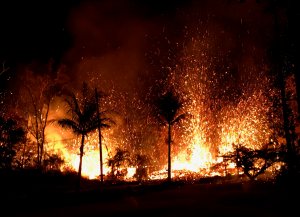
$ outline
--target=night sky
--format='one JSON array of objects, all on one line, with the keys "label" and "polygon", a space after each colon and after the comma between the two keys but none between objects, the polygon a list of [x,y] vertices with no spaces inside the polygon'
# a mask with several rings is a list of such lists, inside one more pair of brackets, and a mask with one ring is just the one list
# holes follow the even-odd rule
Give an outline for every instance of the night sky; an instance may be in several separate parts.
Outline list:
[{"label": "night sky", "polygon": [[[0,45],[0,60],[13,70],[16,66],[28,64],[34,61],[46,63],[51,59],[58,65],[65,64],[69,66],[69,70],[81,74],[78,69],[81,61],[85,58],[98,58],[98,60],[88,64],[103,65],[104,70],[103,74],[111,75],[113,70],[121,70],[117,68],[112,68],[108,62],[114,62],[117,56],[119,65],[128,63],[127,71],[121,72],[131,79],[137,76],[128,71],[142,71],[146,73],[141,77],[156,73],[164,67],[173,67],[180,57],[183,46],[176,45],[186,43],[186,39],[194,38],[198,33],[204,35],[205,31],[209,32],[211,40],[215,40],[211,53],[229,58],[223,63],[227,68],[228,62],[243,62],[240,56],[246,56],[252,52],[247,47],[255,47],[264,51],[271,48],[274,38],[272,15],[269,3],[276,2],[285,23],[284,32],[284,49],[294,63],[298,62],[299,33],[297,33],[298,20],[299,16],[297,1],[240,1],[236,0],[196,1],[165,0],[143,1],[134,0],[98,1],[69,0],[63,1],[37,1],[33,0],[25,1],[10,0],[12,1],[1,1],[0,6],[1,10],[0,17],[1,26]],[[94,67],[88,67],[86,71],[95,71]],[[140,59],[147,55],[148,60]]]},{"label": "night sky", "polygon": [[67,20],[68,14],[72,7],[76,6],[79,1],[36,1],[32,0],[26,1],[1,1],[0,5],[1,9],[0,18],[2,32],[1,35],[1,49],[0,53],[1,59],[13,64],[24,62],[28,63],[34,59],[45,61],[53,57],[59,59],[62,54],[71,44],[71,37],[67,29]]},{"label": "night sky", "polygon": [[[1,10],[0,17],[1,26],[0,59],[12,64],[21,63],[27,63],[33,60],[46,61],[51,58],[55,58],[56,60],[60,60],[62,55],[72,46],[73,39],[70,30],[69,16],[73,9],[87,2],[96,5],[106,1],[65,0],[65,1],[50,0],[40,1],[35,0],[23,1],[12,0],[10,1],[1,1],[0,6]],[[179,7],[188,3],[190,1],[160,1],[156,0],[152,1],[117,1],[112,2],[116,5],[127,3],[132,9],[132,13],[146,18],[160,14],[167,14]],[[117,16],[115,13],[110,16]]]}]

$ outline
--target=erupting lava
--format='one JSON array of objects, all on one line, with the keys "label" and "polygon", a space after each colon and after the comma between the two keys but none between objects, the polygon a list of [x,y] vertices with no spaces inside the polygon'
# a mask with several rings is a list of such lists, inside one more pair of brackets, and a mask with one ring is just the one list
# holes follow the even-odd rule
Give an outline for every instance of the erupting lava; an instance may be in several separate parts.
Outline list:
[{"label": "erupting lava", "polygon": [[[192,172],[201,176],[225,175],[224,171],[214,171],[210,166],[223,161],[221,156],[233,150],[233,144],[240,144],[250,148],[257,149],[270,142],[273,132],[270,121],[271,109],[272,105],[267,94],[275,92],[271,87],[271,81],[263,70],[250,65],[249,68],[255,71],[252,76],[240,78],[238,85],[226,70],[218,72],[209,62],[209,58],[202,55],[197,46],[193,45],[189,52],[182,59],[176,68],[170,71],[167,81],[169,86],[175,87],[184,102],[183,111],[190,114],[182,123],[174,126],[172,134],[172,167],[173,177],[181,177]],[[167,164],[167,154],[165,141],[167,136],[166,129],[161,129],[159,134],[155,129],[156,122],[154,118],[147,114],[149,105],[134,97],[129,100],[124,96],[115,100],[111,99],[109,103],[123,109],[121,117],[114,117],[122,120],[110,129],[104,131],[103,140],[104,174],[108,175],[110,171],[107,163],[109,158],[113,155],[117,147],[127,150],[132,154],[141,153],[147,156],[150,160],[146,166],[149,170],[149,179],[159,179],[166,178]],[[48,142],[55,144],[55,150],[59,150],[66,162],[62,170],[69,168],[77,170],[79,158],[78,154],[80,141],[69,133],[66,134],[58,127],[47,131]],[[100,171],[99,160],[98,137],[96,132],[88,136],[84,151],[82,175],[92,179],[99,177]],[[136,169],[128,166],[125,179],[129,180],[133,179]],[[72,138],[67,140],[64,138]]]}]

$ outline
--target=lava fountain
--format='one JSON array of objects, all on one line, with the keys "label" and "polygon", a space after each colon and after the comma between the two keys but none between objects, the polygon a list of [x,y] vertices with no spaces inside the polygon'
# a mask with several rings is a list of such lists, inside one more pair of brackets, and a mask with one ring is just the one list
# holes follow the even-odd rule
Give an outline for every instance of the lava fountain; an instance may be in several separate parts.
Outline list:
[{"label": "lava fountain", "polygon": [[[213,57],[205,52],[204,44],[198,40],[193,39],[188,47],[183,49],[183,54],[177,65],[169,70],[167,78],[163,81],[165,89],[172,87],[177,91],[184,103],[182,111],[190,115],[182,123],[174,126],[172,133],[172,167],[173,177],[181,177],[191,173],[201,176],[224,175],[224,171],[218,172],[211,170],[212,165],[223,160],[221,156],[233,150],[233,144],[240,144],[253,149],[258,149],[270,141],[275,129],[271,128],[270,114],[272,117],[272,103],[270,99],[270,93],[276,94],[272,86],[272,81],[268,75],[268,71],[264,65],[256,66],[254,62],[247,62],[247,67],[243,67],[243,72],[234,75],[232,66],[217,67]],[[166,178],[167,162],[167,147],[165,143],[167,135],[166,127],[159,127],[155,118],[151,114],[151,105],[144,101],[145,96],[140,96],[137,90],[133,96],[122,93],[115,93],[104,102],[104,107],[110,105],[117,112],[111,117],[116,120],[116,125],[103,132],[104,156],[104,174],[108,175],[110,171],[107,162],[114,154],[117,147],[129,151],[132,157],[136,154],[147,155],[149,160],[147,166],[150,179],[161,179]],[[57,129],[47,132],[47,137],[50,143],[52,138],[61,137],[60,141],[57,146],[66,162],[62,170],[69,168],[77,170],[79,158],[78,153],[80,140],[74,138],[66,142],[61,129]],[[100,177],[98,141],[97,133],[90,134],[85,145],[82,174],[90,179]],[[127,174],[124,179],[132,179],[136,169],[127,165]]]}]

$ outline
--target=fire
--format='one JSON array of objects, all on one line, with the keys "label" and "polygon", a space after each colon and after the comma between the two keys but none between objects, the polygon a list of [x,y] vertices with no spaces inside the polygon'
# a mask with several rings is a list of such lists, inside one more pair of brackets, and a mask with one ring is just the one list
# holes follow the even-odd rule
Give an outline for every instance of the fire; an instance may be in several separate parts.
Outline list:
[{"label": "fire", "polygon": [[[172,175],[180,177],[189,172],[197,173],[202,176],[213,175],[220,175],[225,174],[209,169],[213,164],[223,160],[219,156],[233,150],[232,144],[243,144],[255,148],[269,141],[270,136],[272,132],[268,127],[264,109],[268,109],[261,104],[266,104],[264,96],[262,92],[258,92],[241,101],[235,106],[224,107],[220,112],[222,118],[215,120],[210,120],[211,114],[204,114],[208,110],[197,96],[190,96],[195,99],[192,103],[187,105],[186,109],[192,116],[191,120],[186,120],[182,126],[174,127],[174,131],[181,131],[182,135],[179,133],[174,133],[174,144],[172,144]],[[65,136],[61,129],[57,128],[48,128],[47,135],[47,139],[49,143],[55,143],[53,150],[60,150],[66,163],[61,169],[71,168],[76,171],[79,163],[79,148],[80,140],[74,137],[68,141],[64,141]],[[82,175],[90,179],[95,179],[99,178],[100,171],[99,160],[99,153],[97,133],[88,136],[85,146],[83,161]],[[109,157],[109,152],[113,152],[115,148],[113,145],[117,143],[116,139],[113,132],[117,130],[113,130],[105,134],[103,144],[109,149],[103,148],[104,170],[104,175],[110,174],[110,169],[107,164]],[[166,177],[166,170],[167,166],[165,165],[162,170],[154,171],[149,176],[150,179],[161,179]],[[137,168],[129,167],[126,174],[125,179],[130,180],[133,178]],[[216,134],[209,137],[207,132],[215,126],[218,130],[214,133]],[[126,146],[126,140],[118,142]],[[228,165],[228,168],[234,167],[234,165]],[[214,144],[217,140],[220,144]],[[189,88],[193,88],[192,84]],[[197,88],[193,91],[197,92]],[[72,135],[69,132],[68,136]]]},{"label": "fire", "polygon": [[[93,133],[95,134],[88,136],[88,140],[85,144],[84,154],[83,158],[82,167],[82,176],[86,177],[90,179],[95,179],[99,178],[100,172],[100,157],[99,153],[98,142],[97,133]],[[76,171],[77,171],[79,163],[79,149],[80,139],[76,138],[74,142],[72,143],[76,143],[71,145],[72,148],[68,147],[66,152],[64,152],[64,157],[67,164],[65,165],[65,169],[70,168],[71,168]],[[105,163],[106,162],[108,158],[108,154],[107,150],[103,149],[103,157],[104,161],[103,170],[104,175],[107,175],[109,173],[110,169]]]},{"label": "fire", "polygon": [[200,169],[207,168],[209,168],[212,162],[213,162],[212,157],[210,153],[207,149],[201,147],[198,142],[198,144],[194,144],[192,148],[190,149],[191,153],[189,157],[186,153],[179,153],[172,162],[173,166],[172,168],[175,170],[186,170],[194,172],[200,172]]},{"label": "fire", "polygon": [[[209,124],[203,121],[203,118],[195,112],[199,109],[199,104],[194,101],[195,109],[190,113],[196,113],[191,120],[187,121],[183,127],[183,132],[184,136],[175,135],[174,141],[180,142],[182,144],[172,144],[172,166],[173,176],[178,176],[177,171],[193,172],[203,176],[221,174],[215,171],[211,171],[210,168],[213,164],[223,160],[217,156],[232,151],[232,144],[237,144],[239,143],[255,147],[267,142],[271,132],[266,126],[266,120],[260,108],[261,106],[260,101],[262,96],[253,95],[253,97],[241,102],[236,108],[232,108],[231,113],[226,115],[223,119],[219,121],[219,129],[220,145],[215,149],[211,149],[209,142],[210,141],[205,134],[204,126]],[[73,138],[66,142],[63,138],[63,134],[61,129],[52,127],[47,132],[47,139],[49,143],[54,143],[53,150],[55,151],[60,150],[66,162],[62,169],[63,170],[70,168],[77,170],[79,162],[78,148],[80,143],[79,139]],[[99,178],[100,171],[99,160],[99,153],[97,133],[88,136],[88,140],[85,145],[85,153],[83,159],[82,175],[90,179],[94,179]],[[104,170],[104,175],[109,175],[110,169],[107,165],[109,154],[115,148],[111,146],[116,142],[113,137],[113,133],[106,133],[104,141],[104,145],[109,149],[103,148]],[[166,170],[167,166],[165,165],[162,170],[156,171],[149,175],[149,179],[161,179],[166,177]],[[125,179],[129,180],[132,179],[136,171],[136,168],[128,167]],[[233,168],[235,165],[229,165],[228,168]],[[211,150],[215,150],[218,154],[215,153]],[[175,147],[180,145],[184,147]],[[178,128],[173,129],[178,131]]]},{"label": "fire", "polygon": [[[46,132],[47,136],[48,146],[51,144],[52,148],[47,151],[54,152],[60,152],[65,162],[61,169],[63,171],[71,169],[72,170],[77,171],[79,163],[79,149],[80,139],[75,137],[71,132],[63,132],[60,128],[56,127],[49,127]],[[98,133],[95,132],[89,136],[87,141],[85,144],[85,149],[83,159],[82,176],[91,179],[99,179],[100,175],[100,159],[98,143]],[[109,154],[107,149],[103,148],[102,152],[103,154],[103,174],[108,175],[111,169],[108,167],[107,162],[109,158]],[[130,180],[134,176],[136,168],[127,168],[127,173],[125,178]],[[63,136],[68,136],[70,139],[63,139]],[[107,139],[103,141],[104,148]]]},{"label": "fire", "polygon": [[[266,93],[274,92],[270,85],[271,81],[265,72],[258,73],[254,76],[240,81],[239,88],[235,83],[226,81],[228,75],[227,71],[217,73],[205,55],[195,45],[190,48],[190,54],[185,54],[178,66],[171,70],[166,82],[171,86],[176,87],[184,101],[183,111],[190,115],[183,122],[172,127],[172,177],[182,177],[189,173],[194,173],[202,176],[225,175],[225,169],[216,171],[210,168],[215,164],[223,161],[221,156],[233,150],[233,144],[241,144],[250,148],[257,149],[269,142],[274,133],[270,125],[271,104]],[[166,178],[167,168],[167,157],[165,139],[167,135],[164,129],[159,133],[154,133],[156,124],[153,118],[149,118],[149,105],[144,104],[138,95],[130,98],[125,94],[121,94],[107,100],[106,104],[122,110],[124,117],[114,116],[118,121],[117,125],[108,130],[103,132],[103,160],[104,175],[108,176],[111,171],[107,163],[117,147],[124,148],[132,154],[141,153],[150,156],[151,162],[146,165],[147,168],[154,167],[149,172],[149,179],[159,179]],[[60,151],[66,163],[61,169],[65,170],[70,168],[76,171],[79,163],[79,153],[80,139],[74,137],[70,132],[66,132],[58,127],[47,128],[47,142],[55,144],[53,151]],[[89,135],[85,144],[83,161],[82,175],[91,179],[99,178],[100,171],[98,137],[96,132]],[[132,180],[136,172],[136,168],[128,165],[125,179]],[[227,168],[234,168],[235,164],[229,164]],[[231,92],[235,87],[238,92]],[[252,65],[254,71],[258,70]]]},{"label": "fire", "polygon": [[[95,151],[91,151],[86,154],[85,155],[83,159],[83,165],[85,165],[82,169],[82,175],[89,178],[90,179],[95,179],[99,176],[100,172],[99,165],[99,154]],[[69,156],[70,160],[69,161],[72,168],[77,168],[79,164],[79,157],[75,155],[73,155]]]}]

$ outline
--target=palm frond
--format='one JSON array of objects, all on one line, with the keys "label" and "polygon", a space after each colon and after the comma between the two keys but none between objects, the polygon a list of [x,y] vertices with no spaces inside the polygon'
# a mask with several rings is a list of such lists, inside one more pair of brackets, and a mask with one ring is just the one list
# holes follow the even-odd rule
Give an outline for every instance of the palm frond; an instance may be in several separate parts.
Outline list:
[{"label": "palm frond", "polygon": [[79,134],[83,133],[82,132],[82,131],[77,123],[72,120],[68,119],[61,119],[56,122],[61,126],[61,127],[71,129],[74,133]]},{"label": "palm frond", "polygon": [[74,93],[70,93],[69,96],[71,98],[68,98],[65,100],[69,107],[69,112],[71,112],[75,114],[74,116],[72,113],[72,117],[76,118],[77,117],[81,117],[82,115],[82,113],[80,109],[79,103]]},{"label": "palm frond", "polygon": [[159,125],[164,126],[168,124],[167,120],[163,117],[165,116],[159,114],[157,117],[158,123]]},{"label": "palm frond", "polygon": [[159,97],[156,103],[157,112],[160,118],[164,118],[167,123],[171,123],[175,121],[177,119],[176,117],[183,105],[183,104],[179,98],[180,97],[176,95],[171,91],[170,91]]},{"label": "palm frond", "polygon": [[106,118],[108,117],[104,118],[101,118],[100,121],[101,126],[103,124],[111,126],[116,124],[117,123],[110,118]]},{"label": "palm frond", "polygon": [[112,109],[108,109],[110,110],[105,110],[100,112],[100,116],[112,115],[116,114],[114,115],[119,115],[121,114],[116,111]]},{"label": "palm frond", "polygon": [[107,124],[102,123],[100,125],[101,128],[110,128],[112,126]]},{"label": "palm frond", "polygon": [[95,103],[96,102],[85,102],[88,103],[84,105],[83,111],[81,116],[80,119],[83,123],[92,121],[93,119],[97,119],[97,107]]},{"label": "palm frond", "polygon": [[185,119],[186,115],[187,114],[182,114],[178,116],[172,121],[171,120],[171,125],[172,125],[179,122],[184,119]]},{"label": "palm frond", "polygon": [[47,120],[47,124],[52,125],[57,123],[58,121],[58,119],[49,119],[51,120]]},{"label": "palm frond", "polygon": [[187,118],[188,117],[193,116],[187,113],[183,113],[185,114],[182,114],[175,118],[171,123],[172,126],[173,124],[181,122],[182,120]]}]

